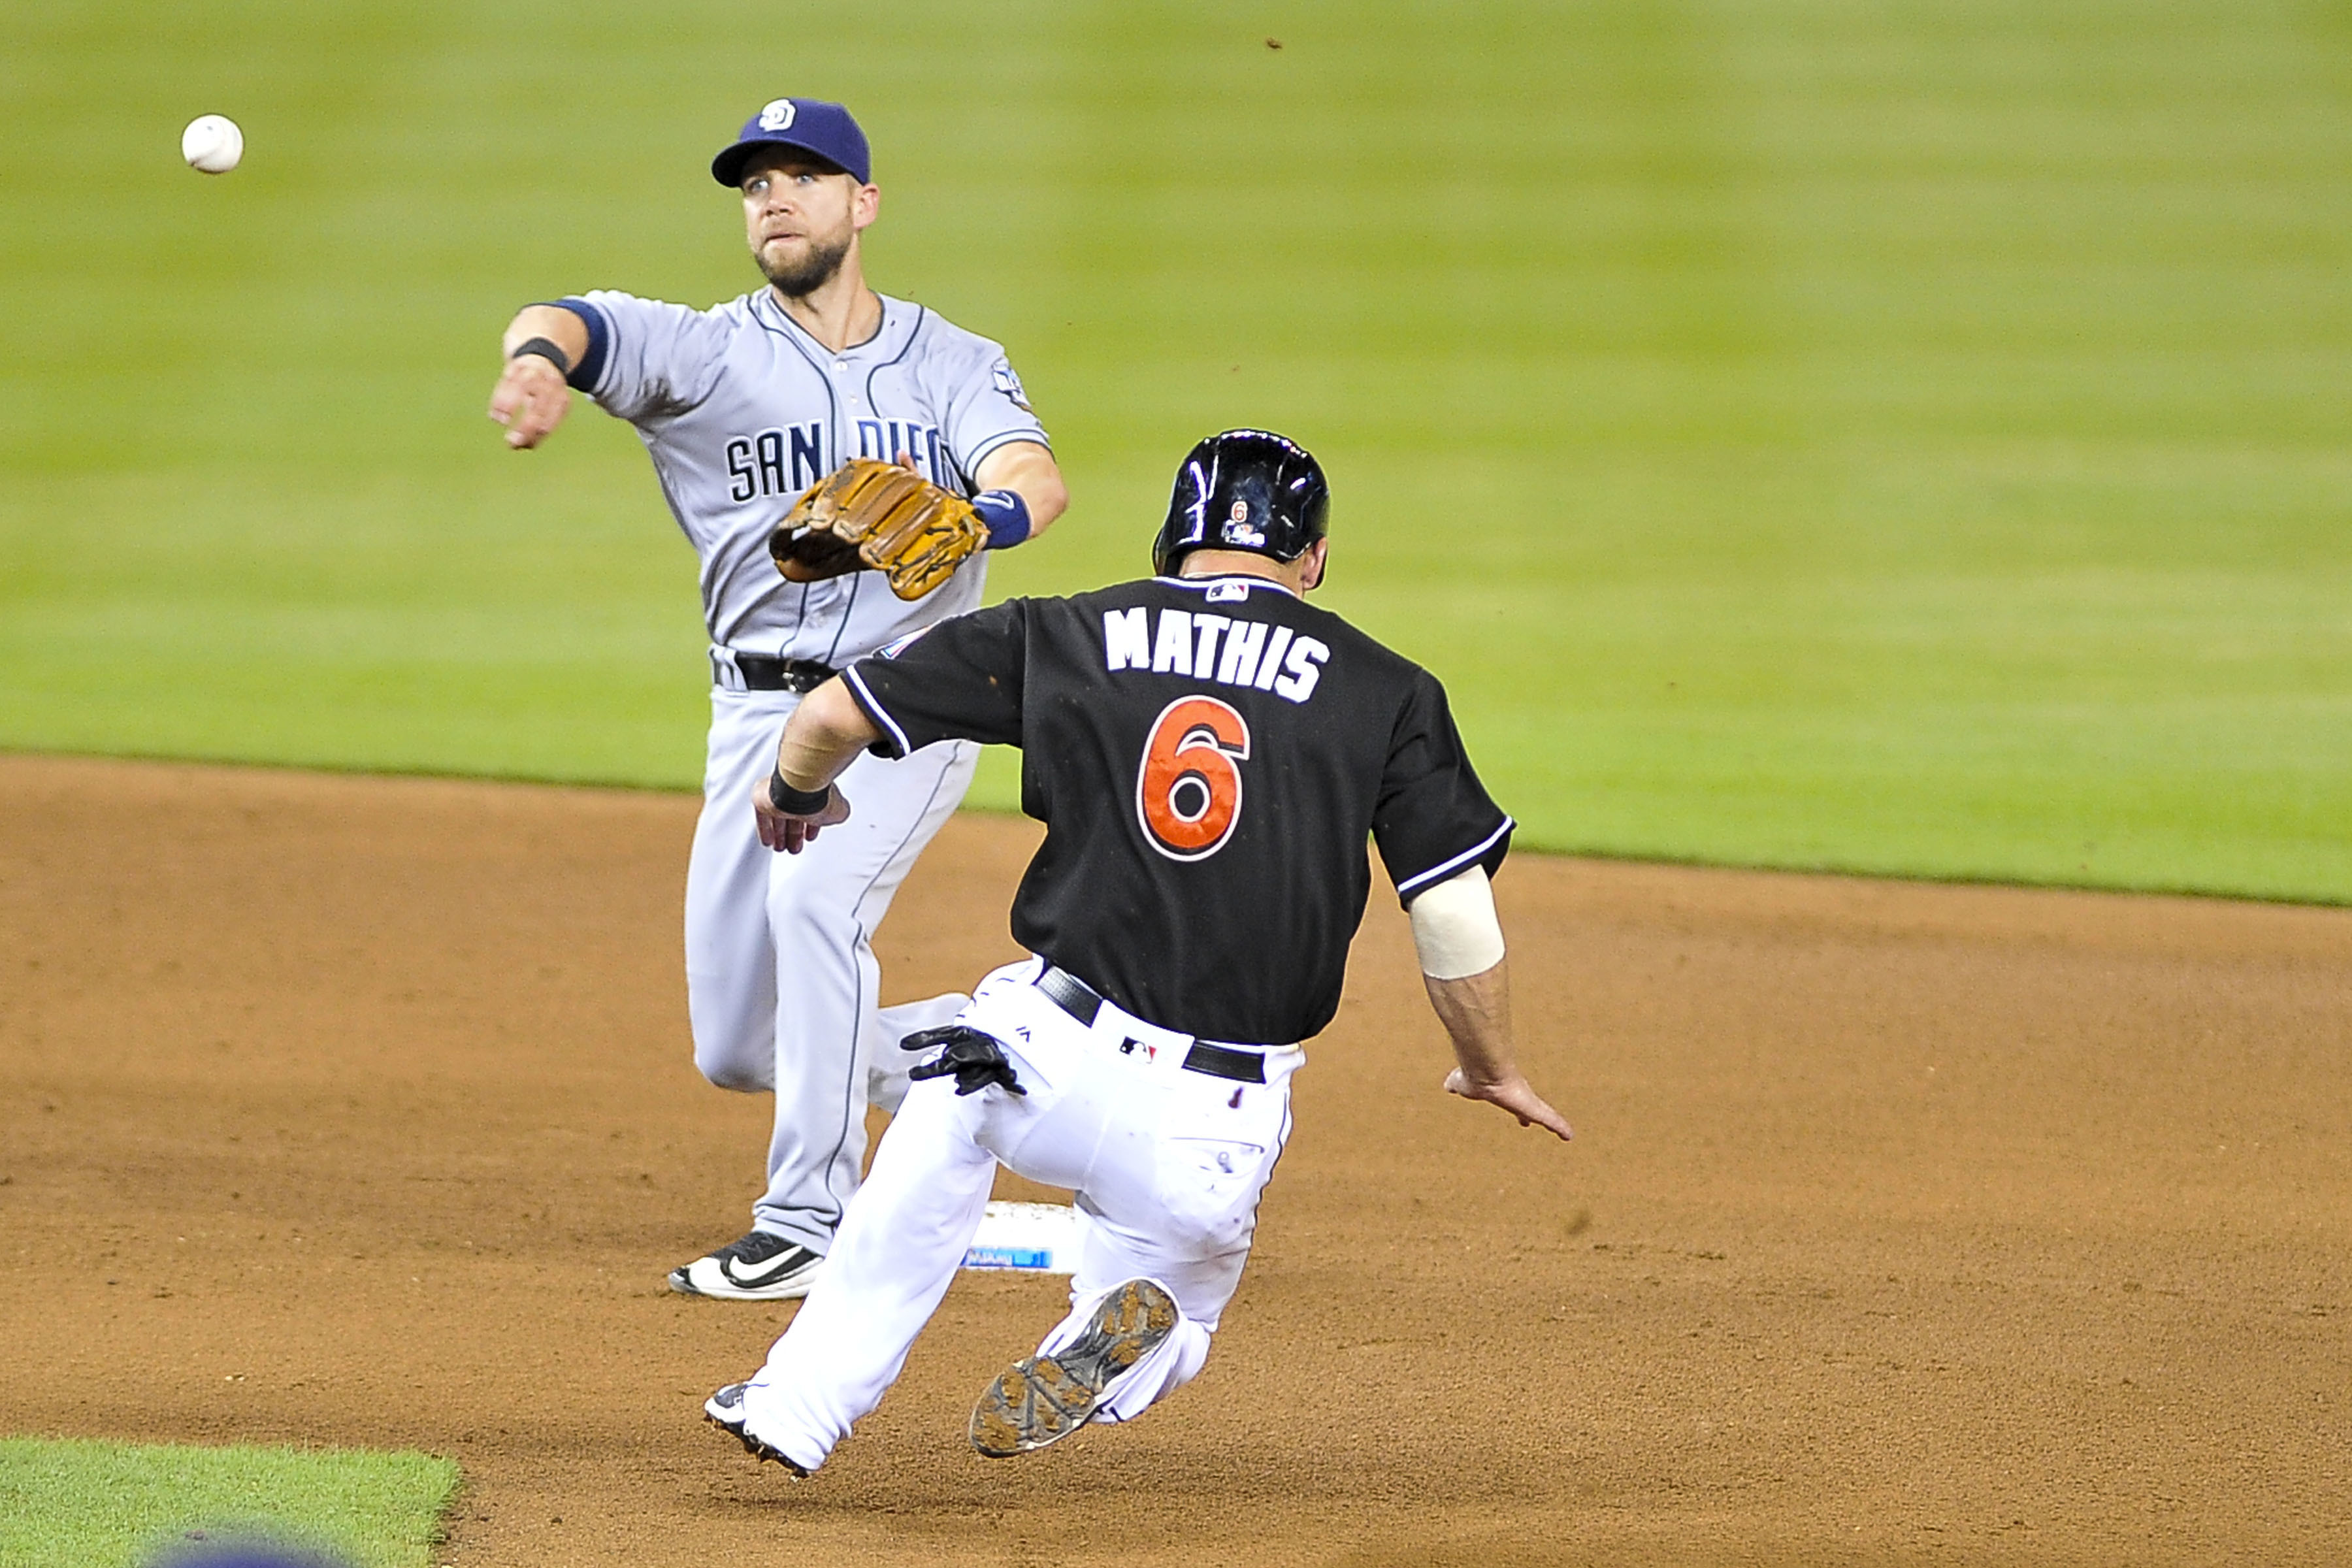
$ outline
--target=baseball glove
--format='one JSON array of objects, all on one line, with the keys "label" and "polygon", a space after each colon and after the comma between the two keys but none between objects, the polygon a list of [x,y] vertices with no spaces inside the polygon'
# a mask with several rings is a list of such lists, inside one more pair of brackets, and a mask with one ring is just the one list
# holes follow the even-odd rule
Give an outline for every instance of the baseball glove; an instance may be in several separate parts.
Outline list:
[{"label": "baseball glove", "polygon": [[885,573],[893,594],[904,600],[918,600],[942,584],[963,560],[984,546],[989,534],[971,505],[898,465],[864,458],[850,460],[804,491],[772,531],[768,547],[783,576],[793,582],[815,582],[866,567]]},{"label": "baseball glove", "polygon": [[958,1096],[968,1096],[993,1084],[1019,1097],[1027,1095],[1000,1042],[981,1030],[953,1024],[910,1034],[900,1042],[902,1050],[919,1052],[939,1048],[939,1055],[913,1068],[908,1077],[918,1081],[951,1075],[956,1079]]}]

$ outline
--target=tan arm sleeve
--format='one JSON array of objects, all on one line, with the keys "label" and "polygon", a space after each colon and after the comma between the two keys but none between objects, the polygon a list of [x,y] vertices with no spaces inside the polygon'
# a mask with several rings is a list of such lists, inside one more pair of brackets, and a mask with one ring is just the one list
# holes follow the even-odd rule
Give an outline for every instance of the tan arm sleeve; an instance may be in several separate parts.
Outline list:
[{"label": "tan arm sleeve", "polygon": [[1475,866],[1420,893],[1409,908],[1412,931],[1423,973],[1436,980],[1454,980],[1483,973],[1502,960],[1506,950],[1488,878],[1483,867]]}]

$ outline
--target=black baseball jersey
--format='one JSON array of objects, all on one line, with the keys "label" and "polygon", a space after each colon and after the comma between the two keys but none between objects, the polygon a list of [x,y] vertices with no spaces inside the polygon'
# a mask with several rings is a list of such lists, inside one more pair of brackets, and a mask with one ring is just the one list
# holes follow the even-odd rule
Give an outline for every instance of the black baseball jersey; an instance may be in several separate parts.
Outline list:
[{"label": "black baseball jersey", "polygon": [[1139,581],[1068,598],[1019,599],[948,620],[850,668],[845,681],[886,738],[875,750],[895,756],[950,737],[1021,747],[1024,809],[1048,827],[1012,907],[1013,937],[1147,1022],[1213,1040],[1285,1045],[1316,1035],[1338,1010],[1349,943],[1360,920],[1371,879],[1365,840],[1373,839],[1402,900],[1475,863],[1498,868],[1514,825],[1482,788],[1465,751],[1437,679],[1340,619],[1263,580],[1238,576]]}]

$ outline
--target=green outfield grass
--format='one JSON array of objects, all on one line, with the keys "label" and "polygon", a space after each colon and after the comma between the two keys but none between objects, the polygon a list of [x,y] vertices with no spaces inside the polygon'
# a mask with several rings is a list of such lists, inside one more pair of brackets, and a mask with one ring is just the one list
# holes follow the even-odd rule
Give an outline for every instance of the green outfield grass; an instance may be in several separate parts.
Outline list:
[{"label": "green outfield grass", "polygon": [[163,1552],[204,1550],[190,1535],[212,1542],[264,1537],[341,1557],[357,1568],[416,1568],[430,1562],[441,1514],[458,1483],[456,1465],[423,1454],[133,1445],[82,1440],[0,1439],[0,1568],[129,1568]]},{"label": "green outfield grass", "polygon": [[[1333,471],[1338,558],[1328,601],[1445,677],[1486,773],[1534,846],[1635,856],[2347,900],[2352,889],[2352,13],[2321,5],[2135,4],[913,5],[763,14],[730,6],[222,4],[195,10],[24,0],[0,73],[0,745],[690,786],[698,778],[702,662],[691,568],[632,434],[586,406],[546,452],[509,455],[482,417],[499,326],[516,303],[598,284],[703,303],[747,286],[737,213],[702,168],[741,115],[786,89],[851,100],[873,132],[887,203],[868,262],[877,281],[1006,341],[1055,436],[1078,500],[1052,540],[999,563],[997,593],[1075,589],[1139,570],[1175,457],[1210,428],[1258,421],[1306,438]],[[247,166],[209,180],[178,165],[179,126],[212,110],[244,121]],[[1013,773],[996,758],[974,798],[1009,805]]]}]

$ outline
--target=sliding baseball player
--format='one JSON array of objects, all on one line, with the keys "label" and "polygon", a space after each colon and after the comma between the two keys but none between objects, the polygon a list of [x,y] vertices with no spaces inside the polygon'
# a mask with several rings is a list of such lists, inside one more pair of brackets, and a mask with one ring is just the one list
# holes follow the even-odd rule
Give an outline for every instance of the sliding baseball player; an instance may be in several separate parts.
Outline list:
[{"label": "sliding baseball player", "polygon": [[1339,1003],[1347,951],[1370,892],[1369,837],[1409,911],[1428,992],[1458,1059],[1444,1087],[1566,1139],[1570,1129],[1515,1065],[1504,944],[1488,885],[1514,828],[1475,777],[1435,678],[1305,599],[1324,575],[1328,489],[1313,458],[1278,435],[1242,429],[1204,440],[1184,459],[1153,553],[1157,577],[1067,599],[1016,600],[944,623],[827,682],[791,719],[757,811],[763,840],[790,858],[816,853],[860,820],[854,760],[871,749],[899,758],[980,740],[1022,747],[1025,805],[1048,829],[1013,904],[1013,933],[1034,956],[988,975],[960,1018],[904,1042],[927,1056],[811,1295],[755,1376],[714,1393],[704,1412],[757,1456],[810,1474],[885,1394],[976,1232],[997,1166],[1075,1192],[1081,1237],[1068,1315],[982,1392],[968,1435],[981,1455],[1005,1458],[1048,1447],[1092,1421],[1129,1421],[1199,1373],[1249,1253],[1260,1199],[1291,1125],[1289,1082]]}]

